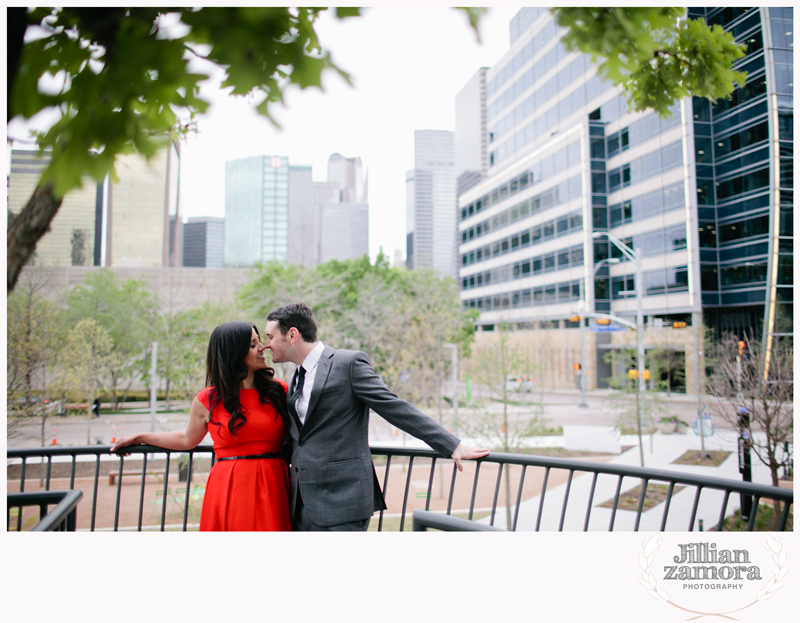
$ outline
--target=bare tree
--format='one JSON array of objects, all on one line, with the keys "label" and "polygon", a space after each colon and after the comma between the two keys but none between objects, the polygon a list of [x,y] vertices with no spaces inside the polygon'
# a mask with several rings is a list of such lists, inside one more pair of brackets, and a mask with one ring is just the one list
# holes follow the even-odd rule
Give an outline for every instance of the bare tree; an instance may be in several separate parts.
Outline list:
[{"label": "bare tree", "polygon": [[[490,446],[505,452],[517,452],[526,438],[543,434],[547,424],[542,403],[520,404],[515,400],[516,392],[512,393],[507,386],[508,376],[522,375],[523,371],[530,372],[535,366],[522,346],[514,343],[513,336],[506,323],[499,323],[495,344],[476,348],[472,360],[472,370],[477,382],[488,388],[490,401],[497,395],[502,405],[502,412],[493,409],[491,404],[483,402],[471,422],[459,421],[459,428],[466,431],[467,435],[485,439]],[[512,528],[510,467],[505,465],[505,490],[506,522],[508,531]]]},{"label": "bare tree", "polygon": [[[728,423],[734,428],[748,432],[750,446],[760,461],[769,468],[773,486],[779,486],[779,468],[787,465],[790,457],[782,451],[784,443],[793,439],[793,340],[775,340],[767,362],[761,343],[750,339],[739,341],[731,334],[727,334],[715,346],[715,367],[708,384],[709,396],[709,405],[713,413]],[[749,426],[740,419],[740,410],[746,407]],[[751,430],[763,433],[763,437],[749,434]]]}]

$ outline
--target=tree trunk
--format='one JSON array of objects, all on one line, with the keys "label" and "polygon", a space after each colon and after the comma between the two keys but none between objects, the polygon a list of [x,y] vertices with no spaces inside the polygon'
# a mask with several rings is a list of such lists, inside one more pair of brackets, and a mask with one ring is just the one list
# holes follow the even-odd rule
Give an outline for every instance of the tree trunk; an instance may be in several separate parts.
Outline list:
[{"label": "tree trunk", "polygon": [[7,293],[13,291],[23,266],[27,263],[35,251],[36,245],[43,235],[50,230],[50,225],[61,205],[63,198],[58,198],[54,195],[52,183],[48,183],[44,186],[38,186],[23,210],[17,215],[7,233]]}]

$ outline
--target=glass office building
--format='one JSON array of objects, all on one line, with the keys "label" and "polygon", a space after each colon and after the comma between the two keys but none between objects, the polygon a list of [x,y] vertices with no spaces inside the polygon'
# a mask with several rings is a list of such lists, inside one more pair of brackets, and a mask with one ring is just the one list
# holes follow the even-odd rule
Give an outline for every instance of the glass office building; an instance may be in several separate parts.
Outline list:
[{"label": "glass office building", "polygon": [[226,201],[224,257],[226,266],[234,267],[251,266],[259,262],[277,261],[286,262],[288,250],[289,169],[288,157],[276,156],[259,156],[226,162]]},{"label": "glass office building", "polygon": [[606,230],[633,248],[641,248],[645,314],[651,326],[677,320],[761,337],[775,330],[776,319],[792,317],[792,8],[690,8],[690,17],[701,17],[732,32],[738,42],[747,44],[747,53],[734,67],[749,73],[746,84],[737,88],[730,100],[685,99],[674,104],[671,116],[662,120],[655,112],[631,113],[617,89],[599,79],[587,55],[567,52],[559,40],[562,32],[549,12],[540,8],[522,9],[511,23],[511,49],[486,75],[486,121],[489,145],[489,178],[459,196],[459,279],[463,305],[480,310],[479,324],[487,329],[502,321],[524,327],[543,321],[564,321],[576,312],[585,282],[590,284],[585,295],[588,308],[621,316],[636,315],[634,268],[605,238],[595,239],[591,233]]}]

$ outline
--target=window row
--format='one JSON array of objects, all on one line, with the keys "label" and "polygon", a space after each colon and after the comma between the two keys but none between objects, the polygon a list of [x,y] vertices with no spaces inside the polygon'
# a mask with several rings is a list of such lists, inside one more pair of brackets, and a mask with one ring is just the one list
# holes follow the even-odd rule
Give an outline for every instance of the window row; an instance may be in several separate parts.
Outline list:
[{"label": "window row", "polygon": [[[493,119],[521,94],[527,90],[561,60],[566,54],[563,45],[557,45],[520,77],[512,87],[487,107],[487,124],[491,123]],[[524,102],[533,107],[530,112],[534,109],[538,110],[548,101],[581,77],[591,66],[587,55],[581,54],[529,96]],[[523,114],[523,104],[519,104],[516,108],[501,119],[493,126],[489,126],[495,141],[528,114]]]},{"label": "window row", "polygon": [[572,247],[526,259],[515,263],[502,266],[477,274],[462,278],[460,287],[464,290],[500,283],[564,269],[583,265],[584,254],[582,245],[577,245]]},{"label": "window row", "polygon": [[488,100],[501,87],[528,61],[532,58],[536,50],[540,50],[556,35],[557,27],[552,17],[545,25],[521,51],[496,75],[486,84],[486,96]]},{"label": "window row", "polygon": [[[512,136],[490,153],[489,158],[490,167],[497,164],[512,154],[540,137],[551,134],[555,125],[583,107],[588,102],[610,89],[610,85],[596,75],[553,104],[550,108]],[[526,109],[532,114],[538,110],[532,101],[528,104],[527,100],[521,104],[520,120],[527,118]],[[497,136],[490,136],[490,139],[497,140]]]},{"label": "window row", "polygon": [[[464,220],[480,212],[533,185],[537,184],[550,177],[580,163],[580,141],[575,141],[566,147],[543,158],[522,174],[494,189],[490,193],[462,208],[461,213],[461,220]],[[550,191],[546,190],[542,194]]]},{"label": "window row", "polygon": [[[729,98],[718,98],[711,107],[715,118],[724,114],[728,111],[765,94],[767,90],[766,80],[763,76],[755,80],[750,80],[743,86],[737,88],[730,94]],[[692,101],[706,102],[697,104],[705,110],[708,109],[710,102],[705,98],[699,98],[695,97]],[[704,117],[698,120],[704,121],[709,121],[712,119]]]},{"label": "window row", "polygon": [[513,234],[513,235],[462,255],[460,265],[465,266],[488,260],[494,257],[542,243],[555,237],[559,237],[582,229],[583,225],[581,212],[577,211],[559,218]]},{"label": "window row", "polygon": [[[768,121],[765,121],[723,138],[714,138],[714,155],[717,160],[721,159],[741,149],[743,149],[769,139]],[[705,140],[710,144],[710,139],[702,139],[695,138],[696,147],[699,139],[705,147]],[[702,162],[712,162],[709,160],[703,160]]]},{"label": "window row", "polygon": [[622,187],[633,184],[683,164],[681,141],[677,141],[666,146],[635,159],[628,163],[610,171],[608,175],[608,193],[614,192]]},{"label": "window row", "polygon": [[570,281],[541,287],[524,289],[492,296],[463,301],[464,308],[474,308],[483,311],[494,311],[538,306],[559,303],[571,302],[580,300],[581,289],[580,281]]},{"label": "window row", "polygon": [[[644,284],[643,296],[660,295],[668,293],[688,290],[688,271],[687,266],[678,266],[664,269],[657,269],[643,272],[642,276]],[[615,300],[636,297],[635,275],[612,277],[611,282],[611,298]]]},{"label": "window row", "polygon": [[629,223],[684,207],[685,203],[683,181],[669,186],[637,196],[620,204],[616,204],[609,207],[609,220],[611,228],[625,223]]},{"label": "window row", "polygon": [[680,102],[676,102],[670,109],[671,115],[665,119],[660,119],[658,115],[653,112],[606,138],[606,156],[599,154],[599,144],[596,150],[593,144],[592,157],[597,158],[605,157],[610,158],[619,153],[648,140],[656,135],[680,124]]},{"label": "window row", "polygon": [[738,222],[721,225],[719,227],[719,235],[720,243],[737,242],[744,239],[756,236],[769,235],[769,215],[765,214],[757,217]]},{"label": "window row", "polygon": [[579,175],[574,177],[512,207],[470,228],[463,231],[461,235],[462,243],[484,236],[491,232],[498,230],[534,214],[544,211],[581,196],[581,179]]},{"label": "window row", "polygon": [[720,201],[742,194],[760,189],[769,186],[769,168],[767,167],[741,176],[720,182],[716,183],[716,196],[718,201]]},{"label": "window row", "polygon": [[727,266],[719,268],[715,265],[701,265],[701,288],[705,291],[716,291],[720,289],[735,288],[745,285],[758,284],[766,282],[767,272],[767,262],[755,264],[755,263],[737,266]]}]

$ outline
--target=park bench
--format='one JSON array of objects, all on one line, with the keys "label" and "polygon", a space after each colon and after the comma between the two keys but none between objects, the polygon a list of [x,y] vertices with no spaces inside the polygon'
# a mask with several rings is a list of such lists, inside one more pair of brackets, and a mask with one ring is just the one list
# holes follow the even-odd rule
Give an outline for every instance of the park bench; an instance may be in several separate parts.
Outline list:
[{"label": "park bench", "polygon": [[[118,470],[109,472],[109,485],[114,485],[116,478],[121,475]],[[123,471],[121,476],[134,476],[141,477],[141,470],[134,471]],[[158,471],[146,471],[144,476],[154,476],[158,477],[160,483],[162,472]]]}]

